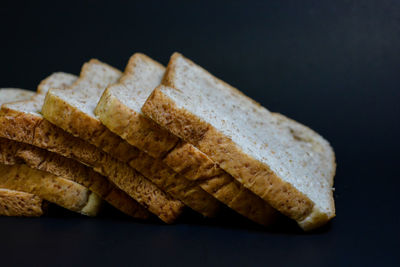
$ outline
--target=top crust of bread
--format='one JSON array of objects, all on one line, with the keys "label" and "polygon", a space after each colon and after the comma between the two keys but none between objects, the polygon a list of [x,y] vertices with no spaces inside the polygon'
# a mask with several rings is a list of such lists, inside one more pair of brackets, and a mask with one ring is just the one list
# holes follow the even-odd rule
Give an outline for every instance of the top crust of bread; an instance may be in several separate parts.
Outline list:
[{"label": "top crust of bread", "polygon": [[266,109],[236,89],[215,77],[176,52],[171,58],[163,82],[164,86],[157,87],[141,109],[144,113],[159,124],[186,141],[193,144],[245,186],[258,195],[284,214],[296,220],[303,229],[309,230],[319,226],[335,216],[334,204],[332,190],[334,172],[336,167],[334,153],[328,142],[310,129],[283,116],[275,116]]},{"label": "top crust of bread", "polygon": [[[48,91],[42,108],[42,115],[49,121],[69,133],[88,142],[97,147],[106,151],[104,147],[108,146],[111,151],[117,148],[112,145],[114,139],[119,138],[111,132],[95,117],[94,112],[97,103],[106,87],[118,81],[122,73],[114,68],[97,60],[93,59],[83,66],[81,73],[80,78],[66,90],[52,89]],[[118,186],[147,208],[165,222],[169,223],[174,221],[179,215],[184,207],[182,203],[167,194],[135,170],[127,165],[108,156],[107,160],[103,159],[106,155],[100,160],[108,167],[102,166],[95,167],[95,170],[101,172],[107,176]],[[93,162],[93,158],[88,160],[97,165],[97,161]],[[88,155],[90,158],[94,155]]]}]

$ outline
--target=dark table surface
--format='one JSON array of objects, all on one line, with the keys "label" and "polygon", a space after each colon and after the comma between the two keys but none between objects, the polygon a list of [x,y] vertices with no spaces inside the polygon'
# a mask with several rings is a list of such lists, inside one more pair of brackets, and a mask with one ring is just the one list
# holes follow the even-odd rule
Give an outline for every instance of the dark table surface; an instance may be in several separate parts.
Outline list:
[{"label": "dark table surface", "polygon": [[62,71],[78,74],[82,63],[94,57],[122,69],[132,53],[141,51],[165,64],[172,52],[179,51],[224,80],[237,87],[273,111],[281,112],[313,128],[330,141],[336,152],[338,166],[335,180],[337,217],[329,224],[316,232],[304,234],[293,223],[285,221],[273,229],[263,229],[226,210],[219,219],[204,219],[189,213],[177,225],[164,225],[156,221],[142,222],[130,220],[110,208],[99,218],[87,218],[57,209],[48,216],[40,219],[0,218],[0,248],[1,266],[33,265],[38,266],[120,265],[183,266],[219,265],[230,266],[359,265],[363,266],[400,265],[399,197],[400,74],[400,1],[371,1],[216,1],[212,2],[176,1],[129,1],[48,2],[32,1],[25,3],[14,1],[1,1],[0,6],[0,87],[17,87],[35,90],[38,82],[53,72]]}]

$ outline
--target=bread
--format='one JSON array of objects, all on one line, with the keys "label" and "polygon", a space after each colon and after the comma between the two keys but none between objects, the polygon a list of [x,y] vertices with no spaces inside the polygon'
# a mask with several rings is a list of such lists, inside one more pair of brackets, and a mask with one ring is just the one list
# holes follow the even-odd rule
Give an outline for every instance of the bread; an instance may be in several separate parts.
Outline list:
[{"label": "bread", "polygon": [[[73,83],[77,78],[73,75],[61,73],[55,73],[43,81],[39,86],[37,95],[29,92],[31,99],[26,101],[4,104],[0,113],[0,136],[21,142],[23,142],[54,151],[65,153],[78,145],[82,151],[90,144],[85,144],[79,139],[74,141],[75,138],[44,120],[38,112],[41,108],[46,93],[49,88],[54,86],[59,87],[64,87]],[[71,159],[67,159],[28,145],[4,139],[0,137],[0,148],[2,147],[3,155],[5,151],[14,151],[14,153],[8,153],[14,157],[19,156],[23,161],[31,167],[49,172],[55,175],[72,180],[88,188],[100,196],[112,205],[126,214],[136,218],[147,218],[149,214],[146,209],[121,190],[111,183],[105,177],[98,174],[86,167]],[[7,102],[12,101],[22,100],[19,95],[26,90],[11,90],[0,89],[0,99],[7,99]],[[59,139],[54,139],[55,135]]]},{"label": "bread", "polygon": [[[45,203],[42,199],[37,196],[32,194],[19,191],[2,188],[0,188],[0,216],[16,216],[35,217],[43,215],[43,207]],[[0,90],[0,105],[10,102],[15,101],[19,101],[28,99],[34,95],[34,92],[29,91],[21,89],[11,88],[4,88]]]},{"label": "bread", "polygon": [[[98,213],[101,202],[99,197],[84,187],[74,182],[52,175],[49,173],[32,169],[22,164],[16,156],[16,149],[11,149],[13,141],[0,138],[0,214],[8,216],[39,216],[43,214],[43,202],[42,198],[68,209],[90,216],[94,216]],[[0,105],[12,101],[20,101],[28,99],[35,93],[20,89],[0,89]]]},{"label": "bread", "polygon": [[311,230],[325,223],[336,215],[332,191],[334,173],[336,168],[334,153],[328,142],[312,130],[281,115],[273,115],[269,111],[234,88],[215,77],[180,54],[175,53],[169,62],[162,86],[155,89],[142,108],[143,113],[184,140],[194,145],[242,184],[284,214],[295,220],[305,230]]},{"label": "bread", "polygon": [[278,214],[269,204],[243,186],[222,169],[206,155],[189,143],[182,141],[163,158],[164,162],[177,172],[192,180],[196,180],[201,187],[226,205],[240,214],[255,222],[266,226],[276,221]]},{"label": "bread", "polygon": [[[92,60],[83,66],[80,78],[71,86],[67,89],[53,89],[48,91],[42,109],[42,113],[45,118],[62,129],[78,138],[73,140],[68,140],[63,136],[63,144],[53,143],[52,147],[56,147],[57,153],[64,152],[64,155],[68,154],[77,157],[80,161],[93,167],[97,171],[106,176],[116,185],[165,222],[170,223],[174,221],[181,213],[184,206],[180,201],[176,200],[161,190],[154,184],[128,165],[113,158],[108,154],[95,147],[103,148],[102,141],[114,149],[112,141],[108,136],[116,137],[104,127],[94,115],[94,109],[103,91],[109,84],[117,81],[121,75],[119,71],[97,60]],[[50,136],[54,142],[61,139],[59,135]],[[82,139],[96,146],[88,147],[84,145]],[[80,138],[82,142],[75,142]],[[70,150],[70,144],[74,146]],[[67,150],[66,154],[63,150]]]},{"label": "bread", "polygon": [[89,216],[93,216],[97,215],[102,200],[95,194],[90,191],[86,188],[72,181],[58,177],[48,173],[30,168],[23,164],[5,165],[0,162],[0,187],[3,188],[20,191],[36,195],[43,199],[75,212],[77,212]]},{"label": "bread", "polygon": [[0,216],[10,216],[33,217],[38,217],[43,215],[46,206],[46,202],[42,199],[36,195],[20,191],[0,188]]},{"label": "bread", "polygon": [[25,164],[31,168],[47,172],[59,177],[73,181],[80,184],[89,189],[114,206],[126,214],[136,218],[145,219],[149,217],[149,212],[126,194],[108,181],[106,177],[102,176],[88,167],[76,161],[48,151],[26,144],[3,138],[0,138],[0,155],[3,159],[3,163],[8,164],[12,164],[21,163]]},{"label": "bread", "polygon": [[[110,130],[124,139],[130,144],[157,158],[165,157],[164,162],[176,171],[185,175],[187,179],[182,175],[174,174],[168,167],[161,163],[161,159],[155,160],[162,170],[175,180],[176,185],[184,187],[175,195],[189,206],[195,205],[200,201],[205,202],[195,196],[187,200],[180,193],[191,192],[189,188],[195,185],[200,187],[233,209],[247,217],[261,224],[267,225],[273,221],[275,211],[260,198],[253,194],[220,169],[205,155],[189,144],[181,144],[177,146],[178,138],[160,127],[152,121],[144,117],[140,110],[145,101],[155,87],[160,84],[165,68],[157,62],[142,54],[137,53],[131,57],[125,71],[124,75],[118,84],[109,86],[104,92],[99,102],[95,112],[102,123]],[[141,152],[137,160],[143,160],[146,155]],[[168,176],[162,179],[168,180]],[[168,150],[169,154],[165,155]]]},{"label": "bread", "polygon": [[[123,161],[129,161],[131,165],[155,182],[159,187],[172,195],[194,210],[206,216],[215,216],[219,208],[219,202],[214,198],[198,186],[196,182],[189,181],[182,176],[177,174],[160,160],[156,160],[138,149],[147,148],[143,151],[153,154],[152,148],[160,144],[170,144],[164,148],[169,150],[178,139],[166,131],[159,128],[157,125],[143,117],[140,113],[141,103],[147,98],[146,91],[150,91],[160,83],[165,70],[163,66],[157,62],[142,54],[137,53],[132,56],[128,63],[124,74],[119,83],[109,86],[104,92],[98,103],[95,113],[103,124],[112,132],[124,139],[118,138],[119,142],[118,147],[125,146],[128,153],[115,153],[115,151],[109,151],[115,156]],[[134,155],[138,155],[133,159],[128,159],[126,155]],[[155,126],[157,130],[153,129]]]}]

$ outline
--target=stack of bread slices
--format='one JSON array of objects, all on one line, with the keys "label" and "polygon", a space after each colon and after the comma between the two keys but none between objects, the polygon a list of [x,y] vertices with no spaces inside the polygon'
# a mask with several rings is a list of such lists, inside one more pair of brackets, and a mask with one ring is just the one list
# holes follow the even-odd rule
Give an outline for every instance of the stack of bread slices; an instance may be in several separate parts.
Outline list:
[{"label": "stack of bread slices", "polygon": [[271,112],[233,87],[215,77],[179,53],[174,53],[166,67],[145,55],[136,52],[129,60],[124,72],[94,59],[84,64],[79,76],[60,72],[52,74],[40,83],[35,93],[20,89],[0,89],[0,214],[7,216],[41,216],[46,210],[47,203],[53,203],[73,211],[92,216],[97,215],[103,200],[133,218],[144,219],[155,216],[166,223],[174,223],[187,207],[206,217],[219,216],[220,207],[225,206],[256,223],[267,226],[275,222],[278,216],[284,215],[296,221],[303,230],[311,230],[324,224],[334,217],[333,182],[336,166],[334,153],[328,142],[311,129],[280,114]]}]

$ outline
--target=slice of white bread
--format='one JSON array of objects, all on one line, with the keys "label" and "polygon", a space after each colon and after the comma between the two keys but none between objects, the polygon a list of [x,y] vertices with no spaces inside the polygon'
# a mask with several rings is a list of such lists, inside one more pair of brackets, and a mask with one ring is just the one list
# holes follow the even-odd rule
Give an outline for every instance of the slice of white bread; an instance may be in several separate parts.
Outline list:
[{"label": "slice of white bread", "polygon": [[33,217],[38,217],[43,215],[47,202],[42,199],[36,195],[30,193],[2,188],[0,188],[0,216],[10,216]]},{"label": "slice of white bread", "polygon": [[0,160],[0,187],[13,190],[16,190],[36,195],[41,198],[65,208],[88,216],[96,216],[101,205],[101,200],[97,195],[81,185],[69,180],[58,177],[48,173],[30,168],[23,164],[4,165]]},{"label": "slice of white bread", "polygon": [[[141,108],[144,103],[155,87],[160,84],[165,71],[164,67],[157,62],[142,54],[136,53],[129,60],[124,74],[119,83],[108,87],[104,92],[95,111],[101,122],[110,130],[124,139],[130,144],[142,150],[155,158],[165,157],[164,162],[176,171],[186,175],[173,175],[165,164],[159,163],[161,173],[168,175],[163,180],[170,179],[183,189],[175,195],[190,207],[197,204],[200,200],[195,196],[190,199],[185,199],[185,195],[195,185],[200,187],[234,210],[258,223],[266,225],[272,222],[275,212],[266,202],[242,186],[226,173],[220,169],[204,154],[188,143],[181,144],[177,146],[178,138],[173,135],[142,115]],[[136,162],[144,159],[146,155],[141,153]],[[162,160],[157,158],[154,162]]]},{"label": "slice of white bread", "polygon": [[[165,69],[161,64],[142,54],[136,53],[130,59],[126,67],[124,74],[118,83],[110,86],[105,90],[96,108],[95,113],[99,119],[110,131],[123,138],[118,138],[120,142],[117,147],[127,146],[123,149],[130,153],[115,153],[114,149],[110,153],[124,162],[129,161],[131,166],[135,168],[158,185],[162,189],[181,201],[189,207],[205,216],[211,217],[216,215],[220,205],[218,201],[204,190],[195,182],[187,180],[183,176],[176,173],[160,160],[154,158],[138,149],[146,148],[144,151],[154,154],[153,147],[157,147],[160,144],[169,144],[164,148],[171,149],[178,139],[140,114],[140,109],[146,98],[156,86],[160,84]],[[131,154],[138,154],[138,156],[130,160]],[[156,176],[156,180],[151,178]]]},{"label": "slice of white bread", "polygon": [[[43,215],[43,207],[45,202],[37,196],[32,194],[19,191],[2,188],[0,188],[0,215],[5,216],[16,216],[35,217]],[[0,105],[10,102],[15,101],[19,101],[26,100],[33,96],[35,93],[27,90],[12,88],[4,88],[0,90]]]},{"label": "slice of white bread", "polygon": [[[149,214],[146,209],[134,200],[128,195],[110,182],[105,177],[98,174],[74,160],[61,157],[56,155],[19,142],[31,144],[57,152],[70,150],[77,145],[83,150],[90,144],[83,144],[80,139],[74,140],[75,138],[58,128],[45,121],[39,113],[46,93],[49,87],[56,86],[61,88],[72,84],[77,78],[76,76],[62,73],[55,73],[43,81],[39,86],[37,95],[26,90],[12,90],[0,89],[0,100],[8,102],[2,106],[0,118],[0,136],[19,141],[17,142],[5,139],[0,137],[0,148],[3,148],[2,153],[14,151],[11,155],[15,157],[23,158],[24,162],[31,167],[49,172],[55,175],[72,180],[88,188],[118,209],[130,216],[143,219],[148,218]],[[31,99],[22,101],[21,92],[26,96],[28,92]],[[10,101],[19,101],[19,102],[7,103]]]},{"label": "slice of white bread", "polygon": [[[94,115],[94,110],[101,95],[107,86],[118,81],[123,73],[97,60],[92,60],[83,66],[79,79],[66,89],[52,89],[48,91],[42,109],[42,115],[50,122],[76,137],[73,141],[63,136],[63,144],[59,144],[60,136],[52,136],[54,147],[57,151],[65,156],[72,156],[92,167],[97,171],[106,176],[116,185],[165,222],[171,223],[180,215],[184,207],[183,203],[167,194],[127,164],[117,160],[97,147],[103,148],[107,144],[113,149],[117,149],[111,141],[116,136],[105,128]],[[92,147],[88,147],[87,143],[91,143]],[[75,142],[79,138],[82,142]]]},{"label": "slice of white bread", "polygon": [[328,142],[309,128],[281,115],[273,115],[266,109],[236,89],[216,78],[199,66],[176,52],[169,62],[162,86],[155,89],[142,108],[143,113],[176,135],[193,144],[217,163],[243,185],[268,202],[276,209],[295,220],[306,231],[322,225],[335,216],[335,210],[332,189],[336,166],[334,153]]}]

